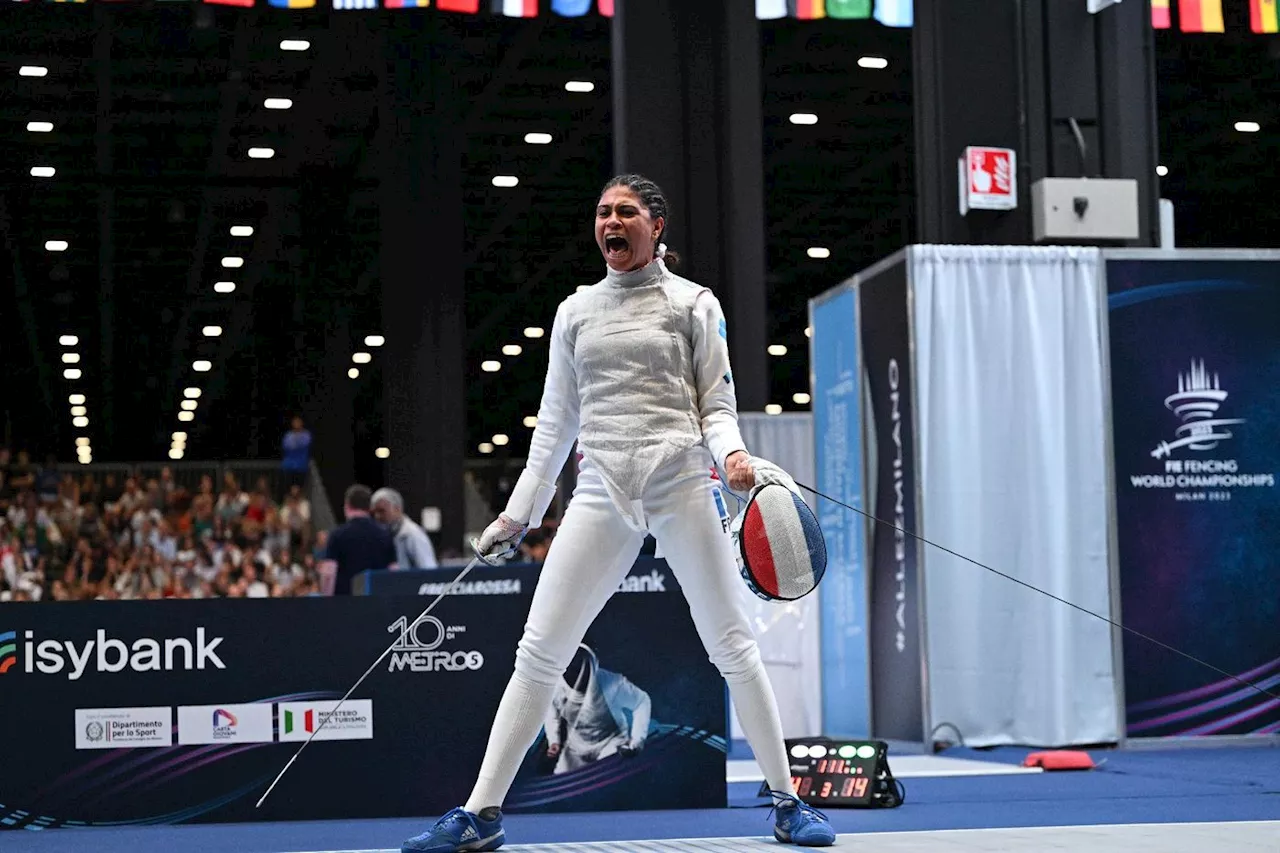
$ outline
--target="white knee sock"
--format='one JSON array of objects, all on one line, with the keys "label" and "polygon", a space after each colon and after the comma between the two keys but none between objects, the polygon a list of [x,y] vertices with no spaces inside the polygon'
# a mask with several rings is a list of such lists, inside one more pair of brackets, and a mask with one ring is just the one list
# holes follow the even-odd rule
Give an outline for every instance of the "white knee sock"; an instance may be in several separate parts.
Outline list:
[{"label": "white knee sock", "polygon": [[[729,681],[729,686],[735,708],[744,732],[771,790],[785,794],[794,794],[778,708],[767,674],[762,663],[757,663],[753,673],[744,680]],[[775,804],[780,799],[774,796]]]},{"label": "white knee sock", "polygon": [[473,792],[463,808],[476,815],[484,808],[501,806],[526,753],[542,726],[552,699],[554,684],[545,685],[533,681],[517,671],[512,677],[505,691],[494,719],[486,752]]}]

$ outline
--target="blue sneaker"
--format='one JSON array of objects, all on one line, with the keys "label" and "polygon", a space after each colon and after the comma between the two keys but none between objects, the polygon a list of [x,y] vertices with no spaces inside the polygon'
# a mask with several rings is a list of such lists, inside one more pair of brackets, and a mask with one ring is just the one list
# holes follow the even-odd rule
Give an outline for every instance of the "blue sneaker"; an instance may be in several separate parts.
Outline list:
[{"label": "blue sneaker", "polygon": [[810,847],[832,846],[835,842],[836,836],[825,815],[792,795],[786,795],[786,801],[773,807],[776,814],[774,834],[778,842]]},{"label": "blue sneaker", "polygon": [[499,849],[506,840],[500,811],[493,820],[487,820],[479,815],[473,814],[459,807],[452,810],[439,819],[428,831],[405,842],[401,849],[402,853],[472,853],[476,851],[493,851]]}]

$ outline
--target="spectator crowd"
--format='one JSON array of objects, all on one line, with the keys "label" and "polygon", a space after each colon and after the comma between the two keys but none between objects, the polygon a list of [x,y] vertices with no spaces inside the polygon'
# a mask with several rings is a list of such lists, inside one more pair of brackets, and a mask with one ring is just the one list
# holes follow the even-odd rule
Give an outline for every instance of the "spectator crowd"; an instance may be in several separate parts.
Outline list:
[{"label": "spectator crowd", "polygon": [[310,504],[296,479],[278,502],[264,476],[248,489],[229,471],[216,486],[211,475],[202,475],[194,489],[178,483],[169,467],[148,478],[110,474],[59,472],[52,462],[36,467],[23,452],[12,457],[0,447],[0,601],[50,601],[236,597],[256,598],[319,595],[316,564],[325,547],[325,532],[313,533]]}]

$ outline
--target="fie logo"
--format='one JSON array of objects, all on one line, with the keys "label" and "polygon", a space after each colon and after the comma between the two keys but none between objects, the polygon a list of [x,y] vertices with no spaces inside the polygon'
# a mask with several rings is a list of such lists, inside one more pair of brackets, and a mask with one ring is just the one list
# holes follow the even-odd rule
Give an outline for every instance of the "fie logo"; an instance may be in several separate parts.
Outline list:
[{"label": "fie logo", "polygon": [[1178,372],[1178,390],[1164,399],[1165,406],[1183,422],[1175,432],[1176,438],[1172,441],[1161,441],[1151,453],[1152,457],[1159,459],[1169,457],[1174,451],[1184,447],[1194,451],[1204,451],[1216,448],[1220,442],[1233,438],[1233,433],[1225,427],[1245,423],[1245,419],[1217,417],[1219,410],[1228,397],[1228,392],[1222,390],[1217,372],[1210,374],[1203,360],[1193,361],[1189,373]]},{"label": "fie logo", "polygon": [[17,655],[16,632],[12,631],[0,633],[0,676],[6,673],[17,663]]}]

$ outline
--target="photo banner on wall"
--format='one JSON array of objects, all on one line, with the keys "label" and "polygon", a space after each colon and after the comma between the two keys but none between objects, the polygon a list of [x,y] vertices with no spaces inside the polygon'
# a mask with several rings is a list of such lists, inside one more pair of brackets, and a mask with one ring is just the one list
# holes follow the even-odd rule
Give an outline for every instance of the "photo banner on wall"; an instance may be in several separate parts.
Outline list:
[{"label": "photo banner on wall", "polygon": [[[1129,259],[1122,256],[1106,262],[1120,607],[1126,625],[1275,693],[1280,687],[1280,533],[1280,314],[1280,256],[1272,260],[1220,259]],[[1128,636],[1123,639],[1127,737],[1262,735],[1280,732],[1280,702],[1150,643]]]},{"label": "photo banner on wall", "polygon": [[[509,678],[536,581],[525,569],[519,586],[480,587],[443,599],[430,616],[415,622],[425,605],[420,595],[296,599],[0,604],[0,730],[23,733],[0,748],[0,824],[5,828],[414,817],[443,813],[467,798],[478,772],[496,707]],[[588,632],[575,663],[575,678],[558,685],[555,724],[564,759],[550,762],[545,734],[532,748],[505,806],[511,812],[725,807],[726,707],[724,683],[703,649],[679,586],[664,561],[643,557]],[[270,782],[354,682],[394,640],[394,650],[333,717],[260,809],[253,807]],[[446,583],[458,570],[412,573]]]},{"label": "photo banner on wall", "polygon": [[[818,498],[815,507],[827,548],[828,564],[819,593],[822,673],[822,733],[831,736],[868,737],[870,731],[867,577],[864,518],[830,501]],[[864,508],[862,429],[862,389],[859,372],[857,298],[853,288],[843,288],[811,304],[812,402],[817,489],[860,510]]]},{"label": "photo banner on wall", "polygon": [[858,283],[863,366],[869,410],[867,415],[870,432],[868,462],[872,483],[872,514],[886,523],[871,522],[871,605],[870,612],[872,736],[918,742],[924,739],[923,681],[924,651],[921,645],[921,598],[918,541],[904,532],[918,530],[914,387],[910,341],[906,252],[900,262],[887,264]]}]

